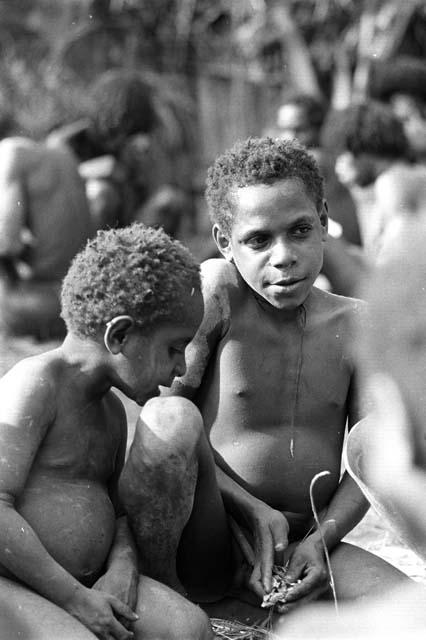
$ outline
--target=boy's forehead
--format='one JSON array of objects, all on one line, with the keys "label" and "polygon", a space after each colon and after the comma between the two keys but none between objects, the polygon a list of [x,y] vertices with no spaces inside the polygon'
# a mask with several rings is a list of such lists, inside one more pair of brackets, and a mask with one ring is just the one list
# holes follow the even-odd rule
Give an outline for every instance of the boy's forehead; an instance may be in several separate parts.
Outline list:
[{"label": "boy's forehead", "polygon": [[234,215],[237,215],[242,212],[245,213],[261,209],[262,207],[280,200],[285,201],[289,203],[294,202],[303,203],[316,208],[314,200],[308,192],[307,188],[303,181],[296,177],[275,180],[267,183],[259,183],[235,188],[233,193]]}]

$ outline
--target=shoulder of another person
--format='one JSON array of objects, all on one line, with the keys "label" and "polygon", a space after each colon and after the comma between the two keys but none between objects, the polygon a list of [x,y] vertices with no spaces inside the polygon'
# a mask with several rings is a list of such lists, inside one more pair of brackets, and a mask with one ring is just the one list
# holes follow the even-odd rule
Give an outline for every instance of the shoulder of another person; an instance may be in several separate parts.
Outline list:
[{"label": "shoulder of another person", "polygon": [[29,139],[21,137],[11,137],[0,140],[0,158],[2,166],[14,166],[17,168],[23,168],[25,164],[33,159],[34,155],[38,155],[39,148],[39,144]]}]

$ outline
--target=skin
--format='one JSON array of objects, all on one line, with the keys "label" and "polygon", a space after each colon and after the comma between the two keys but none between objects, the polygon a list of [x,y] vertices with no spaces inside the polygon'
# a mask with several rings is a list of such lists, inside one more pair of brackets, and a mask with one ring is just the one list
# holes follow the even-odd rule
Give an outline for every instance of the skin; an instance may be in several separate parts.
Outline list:
[{"label": "skin", "polygon": [[[26,585],[73,616],[99,638],[123,639],[133,637],[154,638],[178,638],[186,617],[191,638],[210,638],[209,628],[204,618],[176,594],[147,578],[138,575],[135,546],[117,497],[117,481],[123,465],[127,438],[126,416],[122,404],[111,390],[112,385],[140,404],[159,393],[159,385],[170,384],[174,376],[185,373],[184,347],[194,335],[201,318],[202,303],[199,293],[198,312],[177,325],[165,324],[144,334],[129,316],[119,316],[107,324],[103,339],[82,338],[70,331],[59,348],[19,362],[0,381],[1,412],[0,417],[0,575]],[[181,606],[185,616],[177,617],[175,629],[170,627],[170,621],[161,617],[158,608],[166,602],[176,610]],[[188,300],[188,308],[194,311],[193,301]],[[135,611],[144,616],[139,621]],[[44,609],[40,603],[37,615]],[[126,629],[134,622],[133,631]]]},{"label": "skin", "polygon": [[[204,321],[187,351],[187,373],[173,384],[172,392],[192,399],[199,408],[216,458],[218,480],[226,508],[251,541],[254,555],[247,585],[259,597],[270,590],[272,565],[290,560],[288,575],[292,581],[301,580],[289,596],[286,610],[318,596],[326,590],[328,579],[319,532],[311,529],[312,519],[309,498],[309,483],[316,473],[329,469],[330,475],[316,484],[315,499],[327,545],[332,553],[340,597],[356,597],[379,585],[377,575],[388,585],[402,578],[380,560],[361,550],[339,542],[365,514],[368,505],[353,480],[345,473],[339,482],[343,438],[347,419],[349,428],[362,416],[356,400],[355,368],[350,353],[353,323],[362,310],[362,303],[317,290],[312,286],[321,268],[323,247],[327,234],[326,209],[318,212],[299,179],[283,179],[267,185],[261,184],[235,189],[232,195],[233,226],[229,236],[216,224],[213,231],[216,242],[226,260],[210,260],[203,265]],[[357,572],[356,586],[345,567]],[[298,372],[301,350],[302,366]]]},{"label": "skin", "polygon": [[[426,199],[426,191],[425,187],[426,173],[424,166],[390,159],[368,153],[362,153],[356,156],[347,150],[336,159],[336,171],[340,180],[350,188],[358,207],[358,214],[363,232],[366,257],[366,264],[379,261],[391,256],[392,251],[399,250],[400,240],[410,219],[418,218],[423,215]],[[359,271],[354,264],[354,273],[359,275]]]},{"label": "skin", "polygon": [[[3,195],[0,206],[0,219],[7,230],[2,237],[0,248],[0,255],[22,260],[30,270],[30,277],[34,279],[60,280],[65,275],[70,261],[91,233],[90,216],[88,210],[83,183],[78,174],[77,165],[71,153],[64,149],[53,149],[44,144],[34,142],[24,138],[7,138],[0,142],[0,184]],[[35,243],[30,256],[25,255],[25,247],[20,236],[20,230],[29,226],[34,237]],[[65,241],[64,228],[67,232]]]},{"label": "skin", "polygon": [[[305,106],[289,102],[280,107],[277,114],[277,128],[273,136],[291,140],[297,138],[301,144],[307,147],[317,162],[321,173],[324,177],[328,204],[332,218],[342,225],[343,235],[344,240],[355,245],[360,245],[360,238],[354,202],[348,190],[337,178],[334,168],[334,161],[332,156],[320,147],[319,141],[320,125],[310,123],[308,113]],[[323,270],[329,279],[333,280],[333,291],[343,295],[349,295],[344,282],[339,282],[339,263],[329,268],[329,261],[327,261]],[[328,253],[328,246],[325,246],[325,253]]]},{"label": "skin", "polygon": [[[424,506],[426,483],[425,410],[423,376],[426,364],[423,281],[425,233],[416,225],[406,228],[399,238],[404,250],[402,254],[395,253],[392,261],[374,270],[365,293],[371,307],[370,321],[358,335],[357,354],[363,370],[364,382],[372,402],[372,412],[353,429],[348,437],[345,454],[350,471],[372,502],[380,517],[385,517],[400,539],[422,558],[426,559],[426,520]],[[402,637],[413,639],[422,636],[425,626],[425,585],[418,582],[403,585],[392,593],[380,594],[366,602],[340,605],[338,617],[329,605],[315,605],[288,620],[284,619],[274,630],[282,638],[302,639],[313,636],[320,639],[335,638],[353,640],[369,637],[381,639]]]},{"label": "skin", "polygon": [[0,188],[2,195],[0,206],[0,276],[1,322],[11,333],[58,333],[57,320],[59,313],[59,286],[72,258],[91,235],[92,227],[83,183],[78,173],[78,167],[71,153],[64,149],[52,149],[45,144],[18,137],[5,139],[0,142]]}]

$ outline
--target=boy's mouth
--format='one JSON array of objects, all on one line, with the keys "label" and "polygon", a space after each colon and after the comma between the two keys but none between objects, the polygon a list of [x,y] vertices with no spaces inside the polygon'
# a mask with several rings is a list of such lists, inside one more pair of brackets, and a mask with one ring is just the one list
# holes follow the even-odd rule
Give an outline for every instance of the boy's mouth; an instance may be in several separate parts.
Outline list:
[{"label": "boy's mouth", "polygon": [[273,286],[275,286],[283,288],[289,288],[294,286],[304,281],[306,279],[304,278],[296,278],[292,277],[294,278],[283,278],[274,282],[270,283]]}]

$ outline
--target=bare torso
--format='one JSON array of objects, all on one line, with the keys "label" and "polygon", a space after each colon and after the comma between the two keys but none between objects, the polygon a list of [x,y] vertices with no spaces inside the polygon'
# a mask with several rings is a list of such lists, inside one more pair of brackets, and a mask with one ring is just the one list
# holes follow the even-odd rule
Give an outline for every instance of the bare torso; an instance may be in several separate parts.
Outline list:
[{"label": "bare torso", "polygon": [[322,481],[315,493],[318,509],[328,503],[339,482],[342,446],[347,416],[350,409],[353,366],[349,353],[351,334],[351,319],[359,303],[355,300],[339,297],[314,289],[302,310],[294,317],[278,320],[269,314],[250,289],[241,281],[232,265],[226,267],[235,271],[229,287],[222,287],[221,295],[228,298],[223,304],[228,320],[214,356],[211,360],[197,398],[212,444],[231,476],[252,494],[279,510],[310,515],[309,487],[312,477],[320,471],[329,470],[332,476]]},{"label": "bare torso", "polygon": [[[99,577],[112,544],[115,528],[116,515],[109,491],[109,484],[118,463],[118,455],[123,437],[123,415],[121,405],[111,392],[95,401],[84,398],[77,376],[64,365],[56,350],[43,355],[43,364],[34,371],[30,360],[28,365],[22,364],[19,375],[38,375],[49,388],[48,397],[53,406],[48,410],[53,419],[49,425],[36,453],[22,490],[15,498],[15,509],[31,526],[51,556],[73,575],[89,586]],[[3,575],[9,575],[5,569],[0,570]],[[22,447],[18,440],[15,447]]]},{"label": "bare torso", "polygon": [[7,253],[8,242],[13,248],[19,246],[22,229],[27,228],[32,235],[31,244],[25,255],[25,260],[31,268],[33,278],[47,280],[59,280],[65,275],[70,261],[92,234],[92,225],[83,182],[79,175],[77,163],[71,152],[65,148],[50,148],[46,144],[34,142],[25,138],[7,138],[0,143],[0,157],[3,167],[0,171],[0,181],[5,197],[0,209],[0,227],[3,237],[1,244],[2,253]]}]

